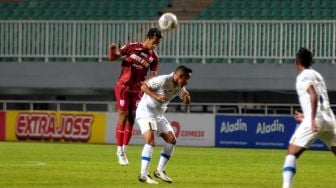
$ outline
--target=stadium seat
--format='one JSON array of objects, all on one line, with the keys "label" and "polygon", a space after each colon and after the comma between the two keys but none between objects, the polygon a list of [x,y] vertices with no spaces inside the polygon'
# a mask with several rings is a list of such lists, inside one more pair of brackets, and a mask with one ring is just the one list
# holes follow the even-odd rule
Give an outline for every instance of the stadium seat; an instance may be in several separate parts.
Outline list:
[{"label": "stadium seat", "polygon": [[[168,6],[168,0],[159,0],[155,1],[149,0],[134,0],[130,1],[108,0],[101,0],[97,1],[93,0],[59,0],[55,1],[39,0],[22,0],[18,3],[14,2],[0,2],[0,15],[1,19],[53,19],[60,20],[64,19],[69,20],[88,19],[92,20],[113,19],[123,20],[134,19],[143,19],[148,20],[150,17],[157,16],[158,11],[162,10]],[[105,13],[108,11],[117,12],[117,16],[111,14],[107,15],[99,12],[100,11]],[[22,10],[23,14],[12,14],[13,11],[18,9]],[[138,10],[131,12],[127,10]],[[147,10],[145,11],[137,11],[139,10]],[[81,10],[79,11],[73,11],[75,10]],[[83,13],[83,15],[79,14]]]}]

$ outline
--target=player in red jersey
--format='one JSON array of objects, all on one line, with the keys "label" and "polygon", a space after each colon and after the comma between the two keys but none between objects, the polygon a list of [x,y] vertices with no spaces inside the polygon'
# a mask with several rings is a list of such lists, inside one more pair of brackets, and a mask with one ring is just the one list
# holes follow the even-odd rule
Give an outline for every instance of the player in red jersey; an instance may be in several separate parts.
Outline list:
[{"label": "player in red jersey", "polygon": [[118,80],[115,85],[116,106],[118,111],[118,119],[116,129],[117,152],[118,162],[121,165],[128,165],[128,160],[126,156],[126,152],[127,146],[131,138],[132,134],[136,108],[137,104],[141,98],[142,94],[140,87],[142,82],[145,80],[148,70],[150,70],[150,77],[156,76],[159,62],[159,58],[154,49],[159,43],[162,35],[159,29],[155,28],[151,28],[148,32],[145,41],[143,42],[128,43],[118,50],[115,44],[111,44],[109,48],[109,60],[113,61],[119,57],[123,56],[121,73]]}]

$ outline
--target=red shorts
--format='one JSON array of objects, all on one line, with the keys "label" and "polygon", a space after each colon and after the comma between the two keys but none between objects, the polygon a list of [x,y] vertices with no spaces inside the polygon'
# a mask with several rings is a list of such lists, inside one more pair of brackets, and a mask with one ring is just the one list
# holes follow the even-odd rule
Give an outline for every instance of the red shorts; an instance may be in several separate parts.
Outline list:
[{"label": "red shorts", "polygon": [[125,86],[121,86],[117,84],[116,86],[115,84],[115,89],[114,89],[116,100],[116,108],[119,110],[123,111],[134,112],[136,109],[137,105],[139,102],[142,96],[142,91],[137,91],[139,92],[133,91],[127,91],[126,87]]}]

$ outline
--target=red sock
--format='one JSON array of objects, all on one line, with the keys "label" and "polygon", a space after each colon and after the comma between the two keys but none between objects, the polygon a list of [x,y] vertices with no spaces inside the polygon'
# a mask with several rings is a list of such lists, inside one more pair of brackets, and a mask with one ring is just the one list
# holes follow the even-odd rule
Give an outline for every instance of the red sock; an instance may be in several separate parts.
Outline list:
[{"label": "red sock", "polygon": [[120,124],[117,124],[116,129],[116,141],[118,146],[122,146],[123,145],[124,133],[124,126]]},{"label": "red sock", "polygon": [[128,145],[130,140],[132,136],[133,129],[133,125],[128,125],[128,123],[125,127],[124,134],[123,145]]}]

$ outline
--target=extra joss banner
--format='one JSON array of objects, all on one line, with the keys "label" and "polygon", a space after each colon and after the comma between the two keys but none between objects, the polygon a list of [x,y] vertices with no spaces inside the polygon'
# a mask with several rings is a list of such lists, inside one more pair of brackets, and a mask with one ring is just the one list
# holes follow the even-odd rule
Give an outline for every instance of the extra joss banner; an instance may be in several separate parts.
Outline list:
[{"label": "extra joss banner", "polygon": [[6,114],[6,140],[32,140],[55,141],[87,142],[90,143],[105,143],[105,126],[106,122],[105,113],[96,113],[74,112],[54,112],[40,111],[42,112],[34,111],[35,112],[27,111],[7,111]]}]

